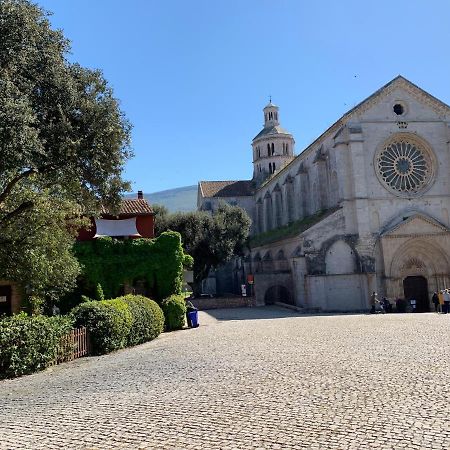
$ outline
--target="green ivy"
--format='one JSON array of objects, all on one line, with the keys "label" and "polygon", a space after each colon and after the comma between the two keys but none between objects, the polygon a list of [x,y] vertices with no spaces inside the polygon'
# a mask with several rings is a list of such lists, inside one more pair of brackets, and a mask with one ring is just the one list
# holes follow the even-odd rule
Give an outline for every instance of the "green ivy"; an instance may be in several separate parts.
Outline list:
[{"label": "green ivy", "polygon": [[157,239],[136,239],[120,240],[104,237],[91,241],[75,243],[75,253],[82,267],[83,273],[83,279],[93,293],[100,284],[105,298],[112,298],[118,296],[121,285],[132,282],[137,279],[145,280],[157,300],[161,300],[173,294],[178,294],[182,292],[183,272],[183,264],[188,261],[182,247],[180,233],[170,231],[161,234]]}]

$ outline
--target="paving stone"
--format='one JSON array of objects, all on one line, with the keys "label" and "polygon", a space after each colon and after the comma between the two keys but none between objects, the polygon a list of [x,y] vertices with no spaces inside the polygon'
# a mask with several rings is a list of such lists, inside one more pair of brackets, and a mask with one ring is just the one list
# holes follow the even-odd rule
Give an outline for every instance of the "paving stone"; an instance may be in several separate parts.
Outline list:
[{"label": "paving stone", "polygon": [[115,449],[354,449],[450,449],[450,391],[447,386],[450,375],[450,315],[429,314],[306,316],[278,308],[251,308],[200,314],[201,326],[197,329],[166,333],[153,342],[100,357],[85,358],[25,377],[0,382],[0,449],[79,449],[92,450]]}]

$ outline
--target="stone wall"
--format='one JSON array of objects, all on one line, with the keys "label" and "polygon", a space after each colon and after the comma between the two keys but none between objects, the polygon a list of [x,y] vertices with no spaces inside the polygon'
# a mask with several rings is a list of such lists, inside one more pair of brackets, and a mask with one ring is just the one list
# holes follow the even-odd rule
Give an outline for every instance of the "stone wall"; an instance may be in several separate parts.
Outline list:
[{"label": "stone wall", "polygon": [[222,298],[199,298],[191,300],[194,306],[200,310],[204,310],[224,308],[233,308],[255,306],[255,301],[254,297],[224,297]]}]

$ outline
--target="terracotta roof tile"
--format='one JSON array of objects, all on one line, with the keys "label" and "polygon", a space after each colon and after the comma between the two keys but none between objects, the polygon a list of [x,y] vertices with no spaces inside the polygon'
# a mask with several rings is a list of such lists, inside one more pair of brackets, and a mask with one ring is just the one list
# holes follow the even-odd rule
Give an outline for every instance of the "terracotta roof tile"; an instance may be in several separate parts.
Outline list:
[{"label": "terracotta roof tile", "polygon": [[[119,213],[121,215],[144,215],[153,214],[153,210],[151,206],[146,199],[123,199],[120,204]],[[111,214],[106,208],[102,207],[102,214]]]},{"label": "terracotta roof tile", "polygon": [[240,180],[236,181],[200,181],[200,187],[203,197],[228,197],[249,196],[253,195],[254,186],[252,180]]}]

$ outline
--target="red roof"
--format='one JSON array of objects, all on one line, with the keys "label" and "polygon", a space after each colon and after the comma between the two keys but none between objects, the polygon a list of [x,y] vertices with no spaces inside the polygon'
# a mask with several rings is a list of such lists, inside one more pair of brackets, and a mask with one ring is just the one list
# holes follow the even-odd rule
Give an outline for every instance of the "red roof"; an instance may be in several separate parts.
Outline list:
[{"label": "red roof", "polygon": [[[132,216],[141,215],[148,215],[155,214],[151,206],[146,199],[123,199],[121,202],[118,214],[121,215],[134,215]],[[111,212],[104,207],[102,207],[101,213],[105,215],[111,215]]]}]

